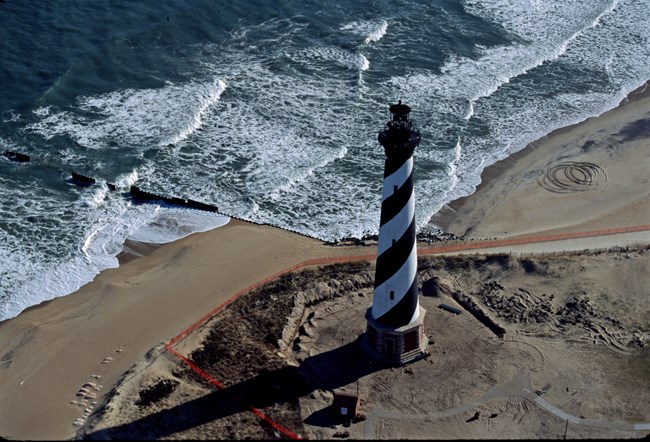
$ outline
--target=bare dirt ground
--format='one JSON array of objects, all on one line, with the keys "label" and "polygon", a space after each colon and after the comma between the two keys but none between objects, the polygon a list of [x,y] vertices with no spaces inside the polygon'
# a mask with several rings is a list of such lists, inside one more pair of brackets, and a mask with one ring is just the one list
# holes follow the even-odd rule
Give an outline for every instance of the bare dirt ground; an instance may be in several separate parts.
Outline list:
[{"label": "bare dirt ground", "polygon": [[[203,380],[161,346],[151,349],[146,359],[133,366],[77,436],[83,439],[271,439],[287,437],[250,411],[251,405],[285,428],[306,439],[468,439],[641,438],[650,435],[650,249],[646,249],[523,258],[512,256],[419,257],[420,304],[426,309],[425,329],[430,341],[427,357],[399,368],[370,363],[358,346],[366,325],[364,315],[372,300],[374,264],[362,262],[303,270],[282,278],[240,298],[174,347],[225,386],[221,391]],[[358,392],[362,399],[361,415],[351,423],[338,420],[332,412],[333,391]],[[458,316],[438,307],[442,302],[462,310]]]}]

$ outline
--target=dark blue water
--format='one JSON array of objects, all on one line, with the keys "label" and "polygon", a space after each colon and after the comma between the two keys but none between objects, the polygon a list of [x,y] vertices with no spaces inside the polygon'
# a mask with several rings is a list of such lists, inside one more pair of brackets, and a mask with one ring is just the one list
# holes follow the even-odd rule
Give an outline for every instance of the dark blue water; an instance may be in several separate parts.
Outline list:
[{"label": "dark blue water", "polygon": [[[54,0],[47,2],[7,1],[0,3],[0,148],[31,155],[29,164],[0,159],[0,319],[11,317],[30,305],[72,292],[103,269],[118,265],[115,256],[126,238],[162,243],[221,225],[228,219],[219,214],[133,202],[128,195],[129,186],[217,205],[223,213],[287,228],[326,240],[377,233],[384,153],[375,139],[388,118],[388,105],[400,99],[414,108],[411,115],[423,137],[415,155],[416,218],[420,229],[445,203],[473,192],[482,170],[556,128],[566,126],[614,107],[626,94],[650,78],[650,38],[647,17],[649,1],[571,0],[518,2],[470,1],[274,1],[218,2]],[[80,187],[70,181],[72,171],[96,178],[94,186]]]}]

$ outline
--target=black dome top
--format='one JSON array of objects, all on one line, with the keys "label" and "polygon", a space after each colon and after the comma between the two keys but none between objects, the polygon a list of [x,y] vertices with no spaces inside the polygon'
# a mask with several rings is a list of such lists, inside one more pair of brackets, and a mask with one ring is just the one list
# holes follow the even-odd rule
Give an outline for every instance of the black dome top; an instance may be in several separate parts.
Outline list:
[{"label": "black dome top", "polygon": [[406,116],[410,113],[411,109],[408,105],[402,104],[401,100],[399,100],[397,104],[392,105],[389,107],[389,111],[396,117],[402,116]]}]

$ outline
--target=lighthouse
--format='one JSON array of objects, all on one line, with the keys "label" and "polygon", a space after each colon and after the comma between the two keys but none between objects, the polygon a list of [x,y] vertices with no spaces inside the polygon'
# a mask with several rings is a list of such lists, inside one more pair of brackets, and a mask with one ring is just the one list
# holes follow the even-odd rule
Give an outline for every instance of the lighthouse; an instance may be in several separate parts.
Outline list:
[{"label": "lighthouse", "polygon": [[386,128],[379,133],[378,140],[383,147],[386,155],[384,174],[374,288],[372,304],[366,313],[367,327],[362,343],[364,349],[373,359],[392,364],[402,365],[425,356],[428,339],[424,332],[424,317],[426,312],[419,304],[417,269],[417,258],[414,191],[413,186],[413,153],[420,140],[420,134],[409,119],[410,107],[400,102],[389,107],[391,118]]}]

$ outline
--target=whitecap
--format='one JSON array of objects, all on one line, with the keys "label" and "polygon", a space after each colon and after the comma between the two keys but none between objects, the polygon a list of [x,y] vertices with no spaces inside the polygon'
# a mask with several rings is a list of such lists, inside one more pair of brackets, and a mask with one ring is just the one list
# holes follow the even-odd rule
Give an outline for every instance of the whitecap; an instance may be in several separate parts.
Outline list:
[{"label": "whitecap", "polygon": [[388,25],[387,21],[383,19],[375,19],[373,20],[365,20],[349,22],[341,26],[339,30],[347,31],[360,36],[364,37],[364,43],[367,44],[378,41],[387,33]]},{"label": "whitecap", "polygon": [[362,54],[358,52],[332,46],[323,46],[319,47],[313,47],[286,54],[292,59],[316,69],[322,69],[318,63],[326,62],[324,68],[329,68],[328,64],[332,62],[351,69],[357,69],[363,71],[369,69],[369,60]]},{"label": "whitecap", "polygon": [[167,243],[197,232],[202,232],[214,229],[225,225],[229,222],[230,218],[224,215],[196,210],[168,207],[159,207],[147,222],[128,234],[128,239],[143,242],[159,244]]},{"label": "whitecap", "polygon": [[180,85],[168,84],[161,88],[153,89],[125,89],[103,94],[90,96],[81,96],[77,98],[77,111],[56,111],[47,106],[32,111],[38,120],[28,125],[25,130],[39,134],[47,140],[60,135],[67,136],[83,146],[92,149],[122,149],[126,147],[142,150],[179,142],[186,139],[201,126],[204,115],[218,100],[226,86],[224,81],[217,79],[211,82],[199,83],[192,82]]}]

